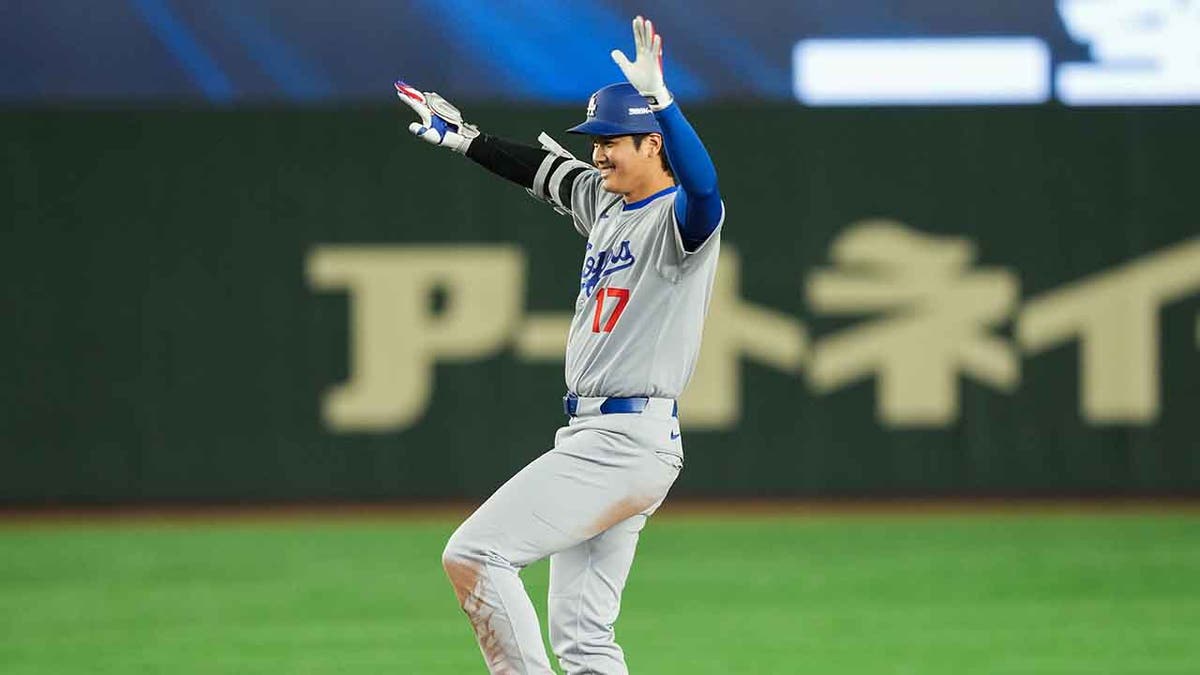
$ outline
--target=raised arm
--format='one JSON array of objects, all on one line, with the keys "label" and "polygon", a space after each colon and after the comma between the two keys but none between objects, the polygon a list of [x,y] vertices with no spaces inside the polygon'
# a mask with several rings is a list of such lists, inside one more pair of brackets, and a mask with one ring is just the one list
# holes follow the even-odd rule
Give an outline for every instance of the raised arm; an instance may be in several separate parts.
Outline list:
[{"label": "raised arm", "polygon": [[723,213],[723,206],[718,187],[715,166],[697,134],[680,111],[678,104],[673,103],[668,108],[654,113],[663,130],[664,148],[680,189],[674,204],[674,213],[685,249],[691,251],[697,250],[719,226]]},{"label": "raised arm", "polygon": [[614,50],[611,55],[628,80],[647,101],[663,132],[663,141],[668,161],[680,188],[674,203],[675,218],[686,250],[693,251],[699,248],[719,225],[724,214],[718,187],[715,166],[697,134],[684,116],[665,85],[662,67],[662,36],[655,33],[652,22],[638,15],[633,21],[636,56],[632,63],[620,50]]},{"label": "raised arm", "polygon": [[549,153],[544,149],[505,140],[481,133],[476,126],[465,122],[460,111],[435,92],[422,92],[402,81],[395,81],[397,96],[416,113],[420,120],[409,125],[410,132],[430,144],[447,148],[466,156],[490,171],[527,189],[532,189],[536,172]]},{"label": "raised arm", "polygon": [[417,137],[435,146],[445,147],[465,156],[491,172],[523,187],[536,197],[564,211],[573,211],[573,189],[575,180],[591,166],[575,159],[546,137],[542,141],[554,147],[553,151],[481,133],[477,126],[465,122],[460,111],[435,92],[421,92],[402,81],[395,81],[397,96],[418,115],[420,121],[411,123],[408,129]]}]

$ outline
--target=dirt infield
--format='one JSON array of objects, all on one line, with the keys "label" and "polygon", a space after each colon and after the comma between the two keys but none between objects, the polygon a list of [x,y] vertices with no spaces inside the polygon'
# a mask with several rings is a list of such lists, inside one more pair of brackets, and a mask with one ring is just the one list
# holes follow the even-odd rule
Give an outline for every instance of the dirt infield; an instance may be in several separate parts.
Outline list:
[{"label": "dirt infield", "polygon": [[[1161,513],[1200,515],[1200,497],[1123,498],[1005,498],[981,497],[869,499],[705,499],[683,498],[668,500],[655,518],[724,517],[829,517],[931,515],[991,515]],[[479,502],[447,501],[443,502],[415,502],[311,504],[166,504],[144,505],[52,505],[0,507],[0,527],[48,524],[160,523],[165,524],[189,524],[240,522],[335,521],[389,520],[414,521],[465,518]]]}]

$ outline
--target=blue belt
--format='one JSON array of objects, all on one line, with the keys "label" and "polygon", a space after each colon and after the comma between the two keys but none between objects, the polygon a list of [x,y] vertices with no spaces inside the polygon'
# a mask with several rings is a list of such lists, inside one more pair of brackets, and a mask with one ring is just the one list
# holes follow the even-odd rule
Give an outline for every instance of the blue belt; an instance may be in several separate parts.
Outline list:
[{"label": "blue belt", "polygon": [[[601,404],[599,409],[601,414],[635,414],[642,413],[645,409],[650,397],[607,397]],[[576,416],[579,403],[577,394],[569,394],[563,397],[564,410],[565,414],[572,417]],[[672,417],[677,417],[678,407],[677,402],[672,409]]]}]

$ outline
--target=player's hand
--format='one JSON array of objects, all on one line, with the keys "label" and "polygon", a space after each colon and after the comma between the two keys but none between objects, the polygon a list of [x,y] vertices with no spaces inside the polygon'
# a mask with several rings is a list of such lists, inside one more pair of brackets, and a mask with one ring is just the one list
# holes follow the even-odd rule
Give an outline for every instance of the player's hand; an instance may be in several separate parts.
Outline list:
[{"label": "player's hand", "polygon": [[465,154],[472,140],[480,134],[478,127],[463,121],[461,112],[439,95],[433,92],[422,92],[398,79],[394,84],[399,99],[408,105],[418,115],[420,121],[409,124],[410,132],[428,143],[449,148],[461,154]]},{"label": "player's hand", "polygon": [[652,21],[637,16],[632,23],[636,50],[635,60],[631,63],[621,50],[613,50],[610,55],[623,72],[628,81],[646,98],[652,110],[661,110],[671,105],[672,97],[665,85],[662,67],[662,37],[654,32]]}]

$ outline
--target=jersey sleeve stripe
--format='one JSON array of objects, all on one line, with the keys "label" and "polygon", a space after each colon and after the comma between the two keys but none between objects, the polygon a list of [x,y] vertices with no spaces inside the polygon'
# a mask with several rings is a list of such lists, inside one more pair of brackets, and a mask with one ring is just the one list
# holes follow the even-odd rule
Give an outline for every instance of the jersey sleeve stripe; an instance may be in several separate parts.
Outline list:
[{"label": "jersey sleeve stripe", "polygon": [[549,181],[555,170],[569,159],[552,154],[548,154],[542,162],[534,176],[533,185],[533,192],[539,199],[549,200],[549,193],[547,189]]},{"label": "jersey sleeve stripe", "polygon": [[[546,192],[553,202],[564,208],[570,209],[570,192],[576,176],[584,170],[588,169],[589,165],[579,160],[569,159],[562,164],[555,167],[551,173],[546,188]],[[567,198],[563,199],[561,195],[564,188],[567,192]]]},{"label": "jersey sleeve stripe", "polygon": [[572,187],[577,176],[589,168],[585,166],[576,166],[569,169],[560,181],[557,191],[557,199],[560,205],[570,210],[571,208]]}]

